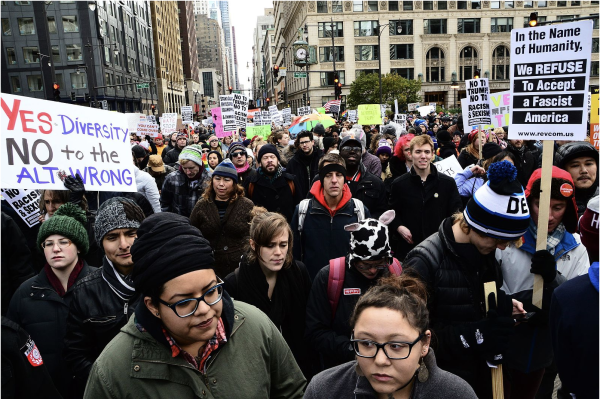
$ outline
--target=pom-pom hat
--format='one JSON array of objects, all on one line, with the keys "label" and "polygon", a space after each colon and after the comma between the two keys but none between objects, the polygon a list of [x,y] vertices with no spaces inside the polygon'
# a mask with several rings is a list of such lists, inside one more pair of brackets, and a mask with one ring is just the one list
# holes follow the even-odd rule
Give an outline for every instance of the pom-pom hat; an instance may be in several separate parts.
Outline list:
[{"label": "pom-pom hat", "polygon": [[488,182],[479,188],[467,204],[463,213],[465,222],[473,229],[482,235],[509,241],[517,239],[525,233],[529,225],[530,215],[523,188],[516,179],[517,171],[514,165],[507,161],[502,161],[491,164],[488,171]]},{"label": "pom-pom hat", "polygon": [[87,219],[83,210],[78,206],[71,203],[66,203],[60,206],[51,218],[43,223],[40,228],[38,233],[37,240],[38,247],[41,248],[41,243],[48,237],[55,234],[63,236],[71,240],[83,256],[88,253],[89,247],[89,240],[86,228]]}]

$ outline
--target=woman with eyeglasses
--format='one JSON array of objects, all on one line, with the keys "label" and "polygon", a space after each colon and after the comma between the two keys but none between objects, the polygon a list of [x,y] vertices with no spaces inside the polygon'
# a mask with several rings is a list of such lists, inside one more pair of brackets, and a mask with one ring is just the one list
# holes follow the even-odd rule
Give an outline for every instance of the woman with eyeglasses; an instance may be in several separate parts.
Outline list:
[{"label": "woman with eyeglasses", "polygon": [[130,251],[134,260],[133,281],[143,297],[128,323],[102,353],[92,368],[84,397],[92,399],[105,398],[286,398],[302,398],[305,380],[282,336],[266,315],[254,307],[232,299],[223,288],[223,282],[214,271],[215,261],[212,249],[199,230],[191,225],[188,219],[179,215],[160,213],[147,218],[137,230],[138,237]]},{"label": "woman with eyeglasses", "polygon": [[[37,351],[50,374],[56,387],[64,398],[69,398],[73,382],[63,357],[64,342],[73,286],[97,268],[88,265],[84,258],[89,249],[89,241],[86,229],[87,219],[83,210],[71,203],[65,203],[58,208],[51,218],[44,222],[40,227],[37,238],[37,244],[45,259],[45,264],[39,274],[24,282],[13,295],[9,305],[7,317],[18,324],[29,333],[35,345],[21,350],[26,355],[31,355],[31,361],[37,361],[35,350]],[[15,247],[11,250],[21,250]]]},{"label": "woman with eyeglasses", "polygon": [[218,151],[223,157],[222,147],[221,149],[221,144],[218,137],[217,136],[213,134],[214,135],[210,135],[207,141],[207,143],[209,146],[209,151]]},{"label": "woman with eyeglasses", "polygon": [[412,399],[425,398],[464,399],[477,398],[471,387],[462,379],[437,367],[434,352],[430,345],[429,315],[426,302],[427,294],[425,286],[416,278],[404,274],[382,278],[359,299],[350,318],[350,324],[352,329],[351,344],[356,360],[338,366],[324,371],[314,377],[308,386],[304,398],[308,399],[327,398],[365,398]]}]

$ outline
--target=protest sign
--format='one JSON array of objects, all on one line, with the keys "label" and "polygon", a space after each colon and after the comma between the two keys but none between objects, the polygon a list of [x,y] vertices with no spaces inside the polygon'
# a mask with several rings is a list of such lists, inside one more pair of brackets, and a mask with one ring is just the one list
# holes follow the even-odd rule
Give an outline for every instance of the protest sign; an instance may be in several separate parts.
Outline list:
[{"label": "protest sign", "polygon": [[380,106],[381,110],[381,117],[382,119],[386,117],[386,112],[387,110],[391,110],[391,108],[390,106],[386,104],[383,104]]},{"label": "protest sign", "polygon": [[310,110],[310,106],[307,106],[303,107],[298,107],[297,110],[299,116],[309,115],[311,111]]},{"label": "protest sign", "polygon": [[258,111],[254,113],[253,118],[253,122],[254,126],[261,126],[262,124],[262,112],[260,111]]},{"label": "protest sign", "polygon": [[248,97],[240,94],[233,94],[233,102],[234,112],[236,123],[237,128],[245,128],[247,123],[248,111]]},{"label": "protest sign", "polygon": [[438,104],[434,102],[430,102],[428,105],[433,108],[434,112],[436,109],[437,105]]},{"label": "protest sign", "polygon": [[291,112],[291,108],[284,108],[282,111],[283,120],[283,124],[287,126],[288,126],[291,124],[292,120]]},{"label": "protest sign", "polygon": [[399,113],[398,106],[398,101],[396,98],[394,101],[394,114],[398,114]]},{"label": "protest sign", "polygon": [[424,117],[428,115],[431,111],[435,111],[435,109],[430,106],[424,106],[418,108],[418,113],[419,111],[420,116]]},{"label": "protest sign", "polygon": [[348,113],[348,121],[351,122],[357,122],[358,119],[357,114],[357,110],[349,110]]},{"label": "protest sign", "polygon": [[261,116],[262,114],[262,125],[268,125],[270,126],[272,122],[271,115],[269,111],[262,111]]},{"label": "protest sign", "polygon": [[590,128],[590,141],[598,151],[600,148],[600,136],[599,113],[599,91],[597,86],[592,89],[591,98]]},{"label": "protest sign", "polygon": [[157,137],[158,133],[158,126],[157,124],[142,122],[144,123],[138,123],[137,128],[137,135],[141,137],[147,136],[148,135],[152,137]]},{"label": "protest sign", "polygon": [[221,113],[223,124],[223,128],[225,132],[235,131],[237,126],[235,115],[234,100],[234,95],[219,95]]},{"label": "protest sign", "polygon": [[362,104],[358,106],[358,123],[362,125],[369,125],[373,124],[378,125],[382,123],[381,113],[381,109],[379,104]]},{"label": "protest sign", "polygon": [[439,172],[453,178],[456,174],[463,171],[463,169],[457,159],[455,155],[451,155],[453,156],[446,158],[441,161],[435,162],[434,164]]},{"label": "protest sign", "polygon": [[230,136],[232,135],[232,131],[224,131],[223,121],[222,116],[222,111],[220,107],[216,107],[218,108],[212,108],[211,111],[213,123],[215,125],[214,132],[215,130],[215,135],[219,138]]},{"label": "protest sign", "polygon": [[[404,126],[406,122],[406,115],[404,114],[396,114],[395,117],[394,122],[395,122]],[[398,134],[401,132],[397,132]]]},{"label": "protest sign", "polygon": [[161,130],[161,132],[163,135],[171,133],[177,131],[177,122],[178,114],[176,113],[163,113],[160,118]]},{"label": "protest sign", "polygon": [[154,115],[146,115],[146,122],[151,123],[156,123],[156,119]]},{"label": "protest sign", "polygon": [[57,102],[6,94],[1,94],[1,108],[4,115],[1,119],[1,187],[19,189],[39,189],[65,190],[64,186],[56,173],[62,170],[73,176],[80,173],[87,191],[122,191],[133,192],[137,191],[134,174],[134,166],[131,160],[130,132],[127,126],[128,120],[125,114]]},{"label": "protest sign", "polygon": [[182,123],[185,124],[189,124],[193,122],[193,111],[192,106],[181,106]]},{"label": "protest sign", "polygon": [[125,113],[124,115],[126,116],[127,120],[127,124],[126,126],[130,133],[136,132],[138,122],[145,122],[145,116],[144,114],[136,113]]},{"label": "protest sign", "polygon": [[510,108],[510,122],[509,139],[543,140],[585,140],[587,126],[587,94],[590,73],[593,26],[593,20],[581,21],[523,29],[515,29],[511,31],[511,84],[512,92]]},{"label": "protest sign", "polygon": [[[510,91],[504,91],[500,92],[492,93],[490,95],[491,117],[493,127],[498,127],[509,126],[510,118]],[[488,129],[490,128],[487,124],[483,129]]]},{"label": "protest sign", "polygon": [[270,116],[271,117],[271,121],[275,122],[276,125],[283,125],[283,119],[276,105],[274,105],[268,107]]},{"label": "protest sign", "polygon": [[39,223],[40,210],[38,205],[41,195],[39,190],[15,189],[1,189],[2,195],[3,197],[19,215],[24,222],[30,227],[31,227]]},{"label": "protest sign", "polygon": [[465,81],[466,92],[467,114],[466,119],[467,121],[466,126],[482,125],[492,125],[489,91],[489,82],[487,78],[482,78],[480,79],[470,79]]},{"label": "protest sign", "polygon": [[408,106],[408,111],[416,111],[418,107],[419,109],[419,104],[417,103],[409,103]]},{"label": "protest sign", "polygon": [[254,136],[258,136],[266,140],[269,135],[271,134],[271,126],[269,123],[268,125],[258,126],[247,126],[246,131],[246,138],[251,140]]}]

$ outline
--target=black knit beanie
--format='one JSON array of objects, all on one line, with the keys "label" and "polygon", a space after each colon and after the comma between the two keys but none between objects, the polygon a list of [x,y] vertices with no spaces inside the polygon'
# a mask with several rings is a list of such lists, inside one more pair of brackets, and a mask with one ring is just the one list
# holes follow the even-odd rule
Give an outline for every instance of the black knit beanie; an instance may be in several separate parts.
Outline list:
[{"label": "black knit beanie", "polygon": [[131,253],[134,264],[132,276],[136,290],[144,294],[150,292],[177,277],[197,270],[210,269],[214,268],[214,255],[209,243],[203,236],[200,230],[190,224],[190,220],[183,216],[167,212],[155,214],[145,219],[137,231],[137,238],[131,248]]}]

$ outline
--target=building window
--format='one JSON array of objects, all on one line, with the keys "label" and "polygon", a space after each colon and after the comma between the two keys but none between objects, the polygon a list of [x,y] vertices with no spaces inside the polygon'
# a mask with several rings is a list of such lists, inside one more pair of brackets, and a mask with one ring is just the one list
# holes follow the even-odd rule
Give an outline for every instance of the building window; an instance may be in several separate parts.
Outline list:
[{"label": "building window", "polygon": [[389,27],[389,36],[402,35],[413,35],[413,20],[397,20],[395,21],[391,20]]},{"label": "building window", "polygon": [[11,36],[12,34],[11,28],[10,27],[10,23],[8,18],[2,18],[2,32],[3,36]]},{"label": "building window", "polygon": [[592,53],[598,53],[599,51],[599,38],[592,38]]},{"label": "building window", "polygon": [[35,33],[35,29],[34,22],[33,18],[17,18],[18,26],[20,34],[21,35],[34,35]]},{"label": "building window", "polygon": [[414,54],[413,50],[414,46],[413,44],[391,44],[390,47],[390,60],[413,59],[414,59]]},{"label": "building window", "polygon": [[593,76],[599,76],[600,70],[599,72],[600,66],[600,62],[598,61],[592,61],[591,66],[591,71],[590,75]]},{"label": "building window", "polygon": [[355,61],[364,61],[379,60],[379,50],[377,45],[359,45],[355,47]]},{"label": "building window", "polygon": [[433,10],[433,1],[423,1],[423,10]]},{"label": "building window", "polygon": [[[334,72],[320,72],[320,85],[323,86],[330,86],[334,85]],[[338,75],[339,81],[340,83],[345,84],[345,71],[335,71]]]},{"label": "building window", "polygon": [[537,4],[538,7],[547,7],[547,1],[538,1]]},{"label": "building window", "polygon": [[358,21],[354,23],[354,37],[367,36],[377,36],[378,21]]},{"label": "building window", "polygon": [[342,1],[332,1],[332,13],[341,13],[343,12],[343,8]]},{"label": "building window", "polygon": [[471,9],[481,9],[481,2],[479,1],[471,1]]},{"label": "building window", "polygon": [[62,16],[63,31],[66,33],[70,33],[79,32],[78,24],[76,16]]},{"label": "building window", "polygon": [[28,87],[30,92],[41,91],[43,90],[42,76],[40,75],[28,75],[27,78]]},{"label": "building window", "polygon": [[70,61],[81,61],[82,57],[81,46],[80,46],[76,44],[68,44],[66,46],[67,60]]},{"label": "building window", "polygon": [[557,21],[568,20],[579,17],[579,15],[558,15],[556,18]]},{"label": "building window", "polygon": [[399,2],[397,1],[389,1],[388,3],[388,7],[389,11],[399,11]]},{"label": "building window", "polygon": [[49,33],[53,34],[57,34],[58,32],[56,22],[56,20],[54,16],[48,16],[47,19]]},{"label": "building window", "polygon": [[414,68],[393,68],[392,67],[391,72],[392,73],[398,74],[397,75],[409,80],[414,80]]},{"label": "building window", "polygon": [[23,54],[24,60],[26,64],[36,63],[40,62],[38,50],[38,47],[23,47]]},{"label": "building window", "polygon": [[425,19],[424,22],[424,34],[447,34],[447,19]]},{"label": "building window", "polygon": [[12,76],[10,80],[11,80],[11,83],[12,93],[19,93],[23,90],[21,90],[20,80],[18,76]]},{"label": "building window", "polygon": [[458,19],[457,30],[458,33],[480,33],[480,19],[476,18],[469,18],[467,19]]},{"label": "building window", "polygon": [[430,82],[445,81],[445,63],[443,50],[437,47],[433,47],[427,52],[426,59],[426,81]]},{"label": "building window", "polygon": [[493,9],[500,9],[500,1],[491,1],[490,4],[490,8]]},{"label": "building window", "polygon": [[86,89],[87,87],[87,78],[86,73],[80,73],[82,72],[78,73],[72,73],[70,74],[71,84],[71,88],[74,89]]},{"label": "building window", "polygon": [[[524,22],[523,26],[524,28],[528,28],[529,26],[529,20],[530,20],[529,16],[525,17],[524,18]],[[547,17],[545,16],[539,16],[539,14],[537,18],[538,24],[547,20]]]},{"label": "building window", "polygon": [[408,11],[413,10],[413,1],[402,1],[403,5],[403,11]]},{"label": "building window", "polygon": [[457,1],[457,9],[467,9],[467,3],[469,2],[465,1]]},{"label": "building window", "polygon": [[330,45],[325,47],[319,47],[319,62],[332,62],[334,54],[333,53],[335,50],[335,61],[344,62],[344,46],[336,46],[334,51]]},{"label": "building window", "polygon": [[358,68],[355,72],[355,78],[358,78],[363,75],[369,74],[373,74],[378,73],[378,70],[376,69],[365,69],[359,70]]},{"label": "building window", "polygon": [[581,6],[581,2],[579,1],[571,1],[571,7],[580,6]]},{"label": "building window", "polygon": [[523,2],[524,4],[524,8],[533,8],[533,3],[535,2],[531,1],[525,1]]},{"label": "building window", "polygon": [[363,10],[363,2],[361,1],[353,1],[353,11],[356,12],[362,12]]},{"label": "building window", "polygon": [[17,5],[24,6],[30,5],[32,3],[29,1],[15,1],[16,6]]},{"label": "building window", "polygon": [[333,23],[333,33],[334,37],[343,37],[343,22],[320,22],[318,25],[318,38],[331,38],[332,25]]},{"label": "building window", "polygon": [[212,73],[210,72],[203,72],[202,75],[203,79],[204,95],[208,97],[214,97],[214,89]]},{"label": "building window", "polygon": [[500,18],[491,18],[491,33],[509,32],[512,30],[513,26],[513,18],[511,17],[504,17]]},{"label": "building window", "polygon": [[514,9],[514,1],[505,1],[504,4],[504,8],[507,9]]},{"label": "building window", "polygon": [[461,50],[460,54],[459,65],[459,80],[462,81],[473,78],[474,72],[477,68],[478,64],[478,55],[477,50],[472,47],[468,46]]},{"label": "building window", "polygon": [[57,45],[53,45],[52,48],[52,59],[54,63],[61,63],[60,51],[60,47]]},{"label": "building window", "polygon": [[378,1],[368,1],[368,12],[374,12],[378,11]]},{"label": "building window", "polygon": [[65,86],[64,85],[63,75],[59,73],[56,73],[55,76],[55,81],[61,88]]},{"label": "building window", "polygon": [[328,10],[327,1],[317,1],[317,12],[320,13],[328,13]]},{"label": "building window", "polygon": [[7,58],[7,62],[9,65],[13,65],[17,64],[16,54],[15,49],[14,47],[7,47],[6,50]]},{"label": "building window", "polygon": [[557,7],[567,7],[567,1],[557,1]]},{"label": "building window", "polygon": [[493,52],[492,61],[492,80],[506,80],[510,79],[510,50],[505,46],[502,45],[495,48]]}]

